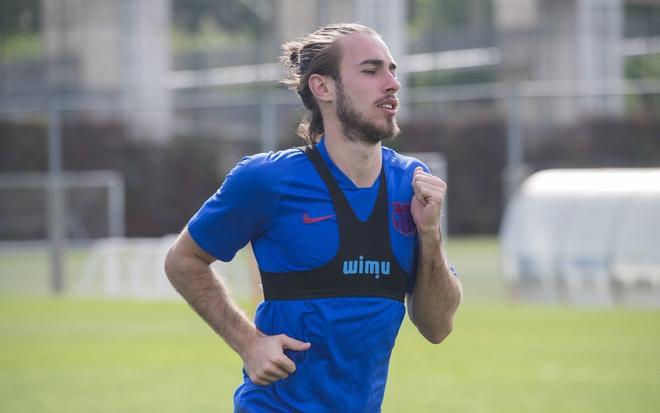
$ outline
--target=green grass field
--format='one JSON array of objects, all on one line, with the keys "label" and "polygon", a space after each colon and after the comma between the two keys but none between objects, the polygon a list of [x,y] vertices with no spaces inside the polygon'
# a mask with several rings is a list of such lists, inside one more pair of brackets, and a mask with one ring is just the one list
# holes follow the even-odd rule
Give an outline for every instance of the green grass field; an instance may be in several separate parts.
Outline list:
[{"label": "green grass field", "polygon": [[[387,412],[429,412],[450,411],[473,412],[655,412],[660,404],[660,333],[658,312],[623,310],[574,310],[546,307],[466,304],[457,317],[455,332],[439,347],[424,343],[408,322],[404,325],[393,355],[389,382],[383,410]],[[0,307],[0,412],[230,412],[233,392],[240,377],[241,362],[184,304],[77,300],[70,299],[3,299]]]},{"label": "green grass field", "polygon": [[[496,244],[489,239],[472,239],[449,244],[449,256],[460,269],[467,295],[455,322],[455,332],[438,347],[424,342],[408,321],[404,323],[393,354],[383,412],[533,412],[538,413],[599,412],[656,412],[660,403],[660,310],[579,309],[554,306],[507,304],[498,278]],[[0,412],[222,412],[232,412],[232,395],[240,379],[241,361],[184,303],[121,301],[34,296],[30,298],[4,294],[0,302]]]}]

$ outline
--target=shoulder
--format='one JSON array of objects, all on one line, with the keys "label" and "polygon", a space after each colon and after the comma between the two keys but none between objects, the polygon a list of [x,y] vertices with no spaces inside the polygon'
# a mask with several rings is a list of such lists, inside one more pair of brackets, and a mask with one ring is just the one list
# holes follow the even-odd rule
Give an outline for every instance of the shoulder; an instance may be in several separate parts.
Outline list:
[{"label": "shoulder", "polygon": [[427,172],[429,172],[429,168],[422,162],[416,158],[404,155],[397,152],[390,148],[383,146],[383,161],[389,172],[398,175],[412,177],[416,168],[421,167]]},{"label": "shoulder", "polygon": [[260,153],[244,157],[227,175],[227,181],[234,181],[238,184],[257,185],[263,188],[268,188],[284,179],[291,174],[295,172],[297,166],[306,161],[306,156],[299,150],[294,148],[275,152]]},{"label": "shoulder", "polygon": [[306,156],[297,148],[284,150],[275,152],[259,153],[242,158],[233,170],[248,174],[253,173],[271,172],[287,168],[305,160]]}]

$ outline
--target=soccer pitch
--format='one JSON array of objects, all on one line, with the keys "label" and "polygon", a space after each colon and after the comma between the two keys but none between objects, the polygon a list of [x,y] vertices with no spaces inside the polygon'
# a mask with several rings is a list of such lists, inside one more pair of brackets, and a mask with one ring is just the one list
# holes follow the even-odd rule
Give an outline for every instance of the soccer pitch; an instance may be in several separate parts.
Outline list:
[{"label": "soccer pitch", "polygon": [[[383,412],[599,412],[656,412],[660,397],[660,310],[579,309],[556,306],[512,305],[502,300],[500,282],[486,275],[496,263],[492,240],[472,240],[449,247],[449,255],[461,271],[466,289],[466,299],[458,313],[453,334],[438,347],[425,342],[408,321],[404,323],[393,354]],[[147,302],[35,297],[25,298],[3,296],[0,303],[0,412],[32,412],[232,412],[232,394],[241,379],[241,361],[183,302]]]}]

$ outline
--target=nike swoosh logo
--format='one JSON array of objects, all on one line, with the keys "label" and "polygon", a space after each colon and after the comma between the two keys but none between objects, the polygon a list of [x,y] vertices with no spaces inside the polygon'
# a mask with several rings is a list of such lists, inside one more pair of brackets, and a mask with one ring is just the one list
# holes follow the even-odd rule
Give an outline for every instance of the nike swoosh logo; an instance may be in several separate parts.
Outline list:
[{"label": "nike swoosh logo", "polygon": [[330,215],[323,216],[317,217],[309,217],[308,213],[306,211],[303,216],[303,223],[306,224],[311,224],[326,220],[335,216],[334,214]]}]

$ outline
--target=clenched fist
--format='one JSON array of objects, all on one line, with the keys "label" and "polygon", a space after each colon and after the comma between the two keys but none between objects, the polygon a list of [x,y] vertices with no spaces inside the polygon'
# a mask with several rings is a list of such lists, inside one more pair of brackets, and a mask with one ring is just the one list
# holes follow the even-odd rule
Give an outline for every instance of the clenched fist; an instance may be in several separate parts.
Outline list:
[{"label": "clenched fist", "polygon": [[445,182],[439,178],[424,171],[421,167],[417,167],[414,172],[412,183],[414,194],[411,203],[411,213],[419,233],[424,234],[433,233],[439,231],[440,214],[445,197],[447,186]]}]

